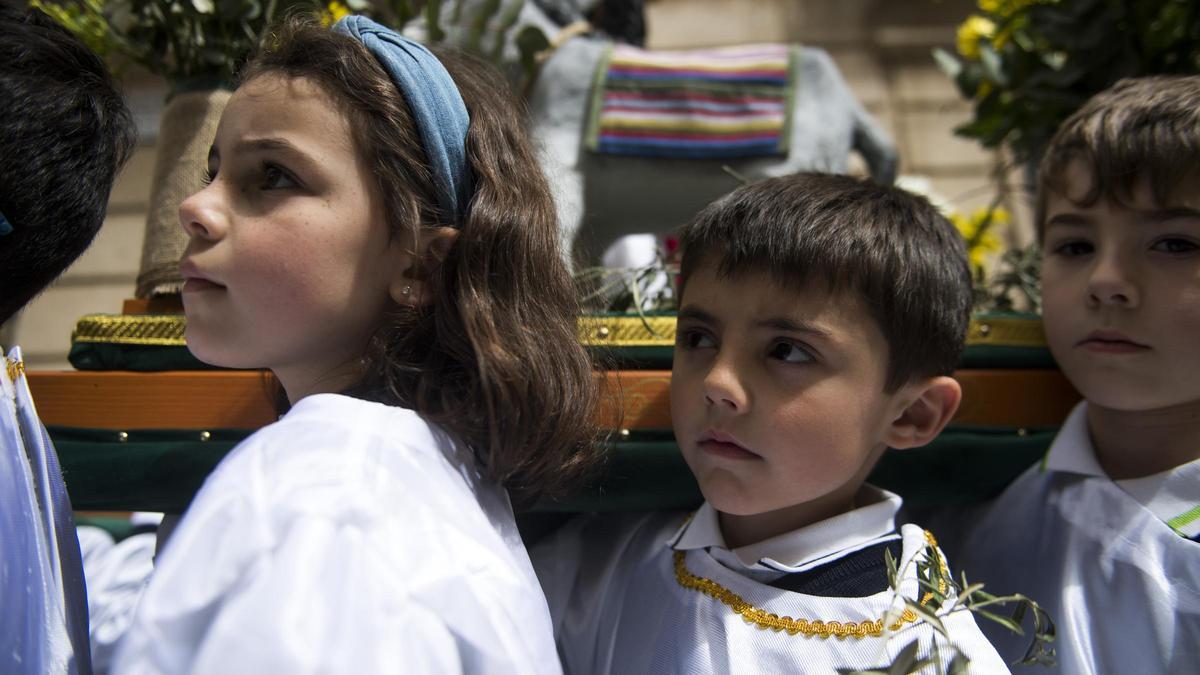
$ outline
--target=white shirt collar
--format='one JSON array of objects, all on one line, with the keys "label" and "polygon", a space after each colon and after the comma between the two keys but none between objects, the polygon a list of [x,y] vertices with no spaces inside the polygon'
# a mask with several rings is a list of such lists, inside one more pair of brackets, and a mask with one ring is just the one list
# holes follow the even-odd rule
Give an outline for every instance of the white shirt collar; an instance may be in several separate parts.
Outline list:
[{"label": "white shirt collar", "polygon": [[1043,461],[1043,470],[1078,474],[1088,476],[1107,478],[1107,475],[1097,461],[1087,424],[1087,402],[1083,401],[1076,405],[1060,429]]},{"label": "white shirt collar", "polygon": [[1115,481],[1117,485],[1161,520],[1184,537],[1195,538],[1200,534],[1200,459],[1188,463],[1158,474],[1141,478]]},{"label": "white shirt collar", "polygon": [[[1190,538],[1200,535],[1200,459],[1161,473],[1140,478],[1112,481],[1132,498],[1182,535]],[[1044,470],[1072,473],[1110,480],[1098,462],[1087,424],[1087,401],[1078,404],[1067,418],[1044,459]]]},{"label": "white shirt collar", "polygon": [[720,529],[717,511],[706,501],[688,522],[682,526],[668,544],[675,550],[709,549],[716,555],[718,551],[729,551],[732,556],[718,556],[727,564],[732,557],[744,567],[786,571],[793,571],[807,563],[895,532],[895,516],[902,503],[901,498],[893,493],[865,484],[857,496],[857,502],[866,504],[853,510],[757,543],[729,550]]}]

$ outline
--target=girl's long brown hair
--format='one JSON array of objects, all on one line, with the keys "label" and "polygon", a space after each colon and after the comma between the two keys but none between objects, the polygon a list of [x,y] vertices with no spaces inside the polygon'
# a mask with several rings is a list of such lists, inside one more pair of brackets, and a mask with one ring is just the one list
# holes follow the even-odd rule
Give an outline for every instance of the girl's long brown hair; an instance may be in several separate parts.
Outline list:
[{"label": "girl's long brown hair", "polygon": [[363,375],[351,395],[414,409],[474,450],[488,477],[505,485],[516,502],[561,493],[587,475],[598,457],[595,421],[600,397],[588,355],[579,342],[576,324],[579,307],[572,281],[560,254],[557,218],[550,190],[525,131],[525,120],[496,69],[465,54],[441,49],[435,51],[457,84],[471,118],[466,149],[474,174],[474,193],[462,222],[454,222],[438,207],[426,158],[408,106],[387,74],[361,43],[296,16],[281,24],[243,71],[242,82],[269,72],[318,82],[348,117],[358,150],[364,154],[377,178],[392,236],[413,236],[422,228],[449,226],[459,230],[457,240],[427,280],[434,300],[426,308],[394,307],[365,349]]}]

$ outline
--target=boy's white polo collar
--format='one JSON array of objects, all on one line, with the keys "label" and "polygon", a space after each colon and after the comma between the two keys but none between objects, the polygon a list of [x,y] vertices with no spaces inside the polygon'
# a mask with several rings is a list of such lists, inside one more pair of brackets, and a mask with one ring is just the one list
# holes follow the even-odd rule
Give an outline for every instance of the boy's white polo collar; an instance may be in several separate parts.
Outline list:
[{"label": "boy's white polo collar", "polygon": [[1087,402],[1080,402],[1070,413],[1050,447],[1043,461],[1043,471],[1050,471],[1072,473],[1088,476],[1107,478],[1106,474],[1097,461],[1087,425]]},{"label": "boy's white polo collar", "polygon": [[[1200,537],[1200,459],[1161,473],[1141,478],[1111,481],[1132,498],[1181,535],[1190,538]],[[1098,462],[1087,425],[1087,402],[1081,402],[1072,410],[1044,459],[1043,470],[1070,473],[1110,480]]]},{"label": "boy's white polo collar", "polygon": [[895,533],[895,515],[903,503],[899,495],[865,484],[857,495],[856,502],[866,504],[853,510],[754,544],[729,550],[720,529],[717,511],[706,501],[668,542],[673,550],[706,549],[726,567],[774,573],[802,571],[825,560],[829,556],[874,543],[877,539]]}]

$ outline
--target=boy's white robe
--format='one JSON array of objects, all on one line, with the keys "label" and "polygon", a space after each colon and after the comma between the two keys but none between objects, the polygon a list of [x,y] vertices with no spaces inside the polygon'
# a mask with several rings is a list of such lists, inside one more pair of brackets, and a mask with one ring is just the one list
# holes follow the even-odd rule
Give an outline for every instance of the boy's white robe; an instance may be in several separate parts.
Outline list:
[{"label": "boy's white robe", "polygon": [[[856,622],[877,620],[903,604],[891,590],[860,598],[812,596],[774,588],[767,583],[789,571],[803,571],[834,562],[847,554],[895,537],[893,519],[900,498],[880,491],[885,500],[773,539],[771,545],[729,550],[717,542],[715,511],[705,503],[688,524],[686,513],[629,514],[579,518],[533,549],[532,557],[547,596],[566,673],[833,673],[837,668],[872,669],[888,665],[912,640],[920,640],[920,655],[929,655],[934,630],[922,621],[889,635],[865,639],[808,637],[761,629],[744,621],[724,603],[678,584],[673,563],[674,551],[685,551],[688,572],[717,582],[756,607],[778,615],[826,621]],[[956,645],[972,659],[971,673],[1009,673],[965,610],[942,617]],[[920,597],[913,560],[925,546],[924,531],[914,525],[902,526],[901,591],[908,598]],[[784,564],[775,559],[743,560],[743,556],[767,555],[773,547],[776,554],[805,550],[806,558]]]},{"label": "boy's white robe", "polygon": [[545,602],[518,533],[506,492],[481,476],[473,456],[413,411],[326,393],[301,399],[282,420],[260,430],[234,449],[207,479],[162,553],[129,631],[118,648],[113,672],[122,673],[560,673]]},{"label": "boy's white robe", "polygon": [[[0,673],[91,673],[86,592],[71,509],[58,459],[46,429],[38,417],[23,369],[17,369],[12,379],[0,357],[0,595],[4,607],[0,613]],[[13,348],[6,357],[13,364],[23,363],[20,348]]]},{"label": "boy's white robe", "polygon": [[[1157,476],[1131,481],[1114,481],[1107,477],[1097,462],[1086,424],[1086,403],[1081,403],[1069,416],[1043,462],[1028,469],[969,525],[956,557],[957,567],[995,593],[1021,592],[1034,598],[1051,614],[1057,626],[1058,667],[1033,670],[1046,673],[1200,673],[1200,544],[1183,536],[1200,525],[1200,519],[1181,519],[1180,533],[1165,523],[1200,506],[1200,460]],[[1005,658],[1019,658],[1023,645],[1001,632],[988,632]]]}]

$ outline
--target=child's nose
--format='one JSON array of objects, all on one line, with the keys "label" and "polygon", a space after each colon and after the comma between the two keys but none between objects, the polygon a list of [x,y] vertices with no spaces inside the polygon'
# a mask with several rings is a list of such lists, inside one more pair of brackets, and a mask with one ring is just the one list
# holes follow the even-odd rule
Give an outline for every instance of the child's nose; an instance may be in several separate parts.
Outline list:
[{"label": "child's nose", "polygon": [[1099,257],[1089,279],[1088,288],[1089,302],[1098,305],[1133,307],[1140,303],[1140,295],[1136,281],[1132,263],[1115,254],[1107,254]]},{"label": "child's nose", "polygon": [[211,184],[183,200],[179,208],[179,217],[181,225],[187,234],[191,237],[214,241],[218,240],[225,236],[228,228],[225,216],[219,206],[216,186]]},{"label": "child's nose", "polygon": [[737,368],[727,359],[718,358],[713,364],[704,381],[704,390],[707,404],[718,406],[730,412],[739,413],[746,412],[749,408],[749,398],[746,390],[737,374]]}]

